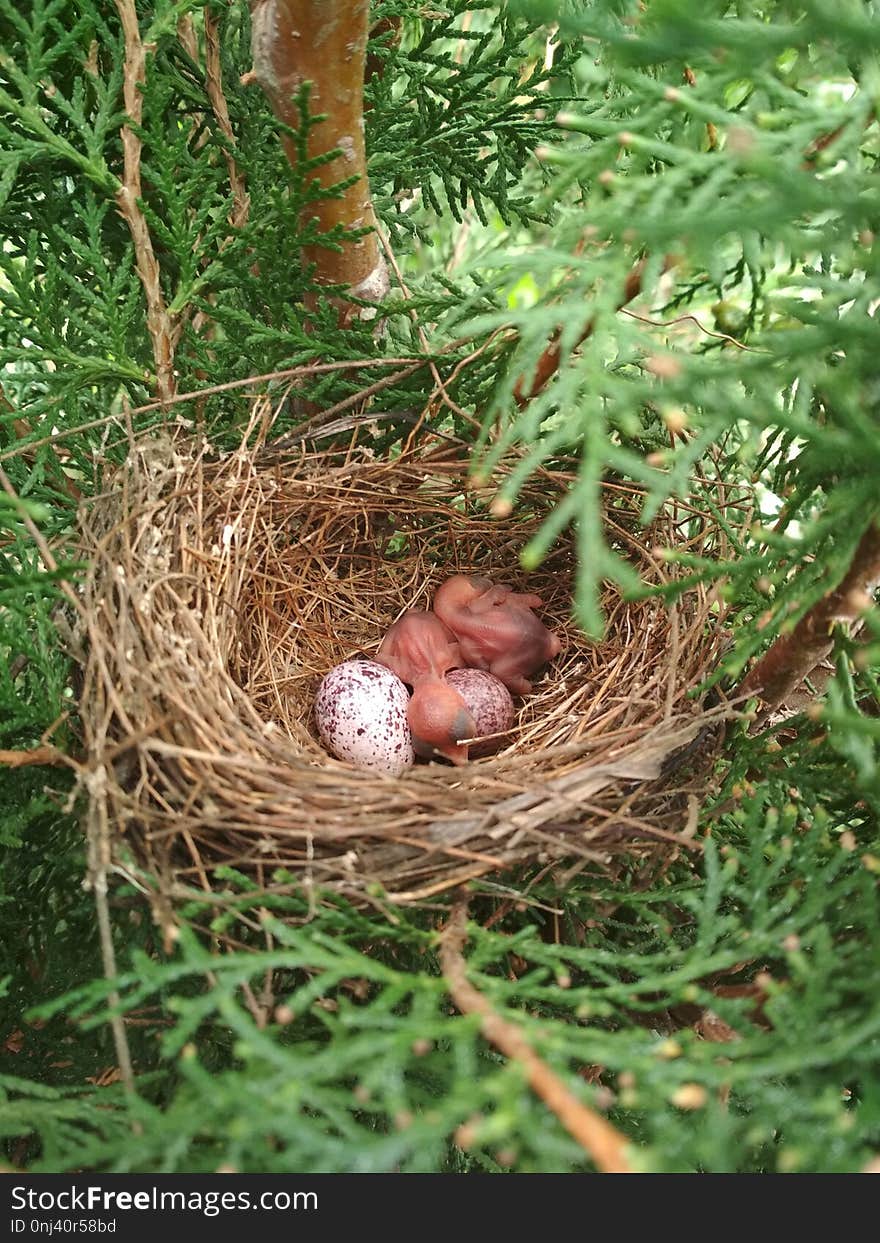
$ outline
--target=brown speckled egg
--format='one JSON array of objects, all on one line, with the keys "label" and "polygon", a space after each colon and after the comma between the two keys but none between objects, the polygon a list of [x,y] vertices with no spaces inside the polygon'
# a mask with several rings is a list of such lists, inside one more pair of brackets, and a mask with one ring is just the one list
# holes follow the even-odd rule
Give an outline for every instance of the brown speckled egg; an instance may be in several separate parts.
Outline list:
[{"label": "brown speckled egg", "polygon": [[[478,736],[493,734],[503,735],[512,728],[515,718],[515,709],[512,697],[506,686],[495,676],[485,671],[468,668],[454,669],[446,674],[446,680],[463,698],[476,723]],[[507,743],[508,739],[502,736],[470,744],[469,753],[472,758],[488,755],[498,750]]]},{"label": "brown speckled egg", "polygon": [[315,701],[315,719],[322,742],[332,754],[357,766],[398,776],[414,763],[414,755],[411,732],[407,720],[408,691],[404,683],[387,668],[373,661],[350,660],[335,667],[322,679]]}]

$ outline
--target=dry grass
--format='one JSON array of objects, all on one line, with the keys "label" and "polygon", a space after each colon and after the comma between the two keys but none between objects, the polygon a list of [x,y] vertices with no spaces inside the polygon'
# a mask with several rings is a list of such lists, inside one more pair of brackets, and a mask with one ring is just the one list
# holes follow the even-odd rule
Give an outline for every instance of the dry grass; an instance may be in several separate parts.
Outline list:
[{"label": "dry grass", "polygon": [[[655,598],[626,604],[611,587],[606,591],[607,638],[597,646],[580,634],[570,617],[575,557],[564,538],[539,570],[525,577],[517,553],[542,521],[569,476],[546,471],[525,489],[513,517],[501,522],[487,516],[488,492],[467,491],[465,459],[437,439],[396,461],[379,461],[355,444],[321,453],[257,443],[219,460],[184,440],[135,444],[125,466],[83,513],[81,553],[91,566],[84,587],[82,712],[93,814],[112,827],[116,853],[127,847],[172,892],[186,886],[211,887],[211,869],[221,863],[249,871],[268,885],[276,868],[358,899],[377,894],[396,902],[423,900],[471,879],[512,866],[561,860],[573,870],[621,851],[655,852],[694,846],[689,834],[702,779],[682,758],[712,749],[724,710],[704,711],[688,694],[715,664],[724,638],[713,601],[702,587],[688,592],[671,611]],[[407,607],[426,607],[444,576],[474,570],[544,596],[543,618],[564,637],[565,649],[521,705],[511,744],[496,756],[460,768],[421,763],[398,779],[358,770],[329,756],[316,739],[311,709],[317,684],[330,667],[356,654],[373,655],[388,625]],[[630,488],[609,485],[605,492],[608,529],[648,582],[670,573],[648,548],[683,542],[724,553],[723,534],[707,516],[680,505],[646,532],[637,525],[638,499]]]}]

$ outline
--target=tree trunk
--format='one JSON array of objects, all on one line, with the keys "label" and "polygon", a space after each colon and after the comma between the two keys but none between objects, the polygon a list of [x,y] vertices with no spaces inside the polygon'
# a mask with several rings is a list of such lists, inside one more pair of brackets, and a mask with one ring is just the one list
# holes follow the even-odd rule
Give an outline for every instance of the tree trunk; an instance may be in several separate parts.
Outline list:
[{"label": "tree trunk", "polygon": [[[323,188],[330,187],[356,175],[358,180],[336,197],[308,204],[302,211],[303,222],[316,218],[322,233],[340,225],[351,231],[375,225],[365,159],[363,91],[369,12],[369,0],[257,0],[252,6],[252,44],[255,75],[270,101],[278,119],[297,130],[302,124],[294,98],[304,82],[310,82],[310,115],[325,114],[327,118],[309,129],[306,153],[311,160],[338,148],[341,154],[314,170],[313,175]],[[315,265],[315,279],[322,285],[346,284],[355,298],[378,302],[388,291],[388,274],[375,231],[355,240],[343,242],[341,252],[318,244],[303,247],[303,261]],[[357,314],[366,319],[372,314],[340,299],[340,315],[345,322]],[[295,168],[299,157],[296,144],[285,135],[282,139],[290,162]]]}]

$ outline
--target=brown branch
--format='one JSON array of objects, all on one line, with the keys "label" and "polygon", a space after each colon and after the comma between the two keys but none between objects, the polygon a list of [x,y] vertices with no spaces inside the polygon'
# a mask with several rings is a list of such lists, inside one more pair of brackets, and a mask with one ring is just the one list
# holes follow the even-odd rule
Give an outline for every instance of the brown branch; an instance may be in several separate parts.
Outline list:
[{"label": "brown branch", "polygon": [[[819,156],[836,142],[839,137],[846,132],[847,125],[840,125],[833,130],[820,135],[810,143],[806,149],[801,167],[807,171],[815,171],[817,161]],[[864,124],[866,129],[876,117],[876,109],[872,108],[867,113]]]},{"label": "brown branch", "polygon": [[74,763],[65,754],[49,744],[25,750],[8,750],[0,749],[0,765],[15,768],[34,765],[50,765],[54,766]]},{"label": "brown branch", "polygon": [[[0,486],[3,490],[17,506],[21,506],[20,517],[23,524],[33,540],[41,556],[46,567],[50,573],[58,573],[59,566],[45,538],[30,516],[22,505],[20,498],[4,470],[0,466]],[[59,582],[60,589],[77,610],[81,610],[81,605],[79,599],[71,585],[62,578]]]},{"label": "brown branch", "polygon": [[[91,799],[86,824],[88,848],[88,882],[94,896],[105,979],[111,982],[118,976],[108,901],[108,874],[112,864],[111,832],[108,820],[106,798],[101,797],[104,780],[103,769],[97,768],[85,775]],[[135,1095],[134,1074],[123,1014],[119,1013],[121,999],[115,987],[107,994],[111,1010],[110,1022],[121,1080],[128,1095]],[[134,1121],[131,1128],[138,1134],[141,1125]]]},{"label": "brown branch", "polygon": [[[479,431],[480,422],[462,408],[449,394],[433,359],[429,359],[428,363],[435,386],[434,390],[408,440],[407,445],[421,429],[423,422],[432,406],[435,395],[439,392],[444,402],[450,410]],[[395,275],[406,300],[412,300],[412,293],[406,283],[389,241],[382,230],[377,225],[377,231],[388,261]],[[413,309],[409,313],[425,353],[429,355],[434,353],[427,336],[419,321],[418,313]]]},{"label": "brown branch", "polygon": [[779,637],[746,676],[737,693],[750,696],[758,694],[769,708],[777,708],[831,651],[833,646],[832,627],[837,622],[855,620],[870,603],[870,595],[880,583],[880,529],[873,522],[860,540],[849,569],[840,584],[802,617],[790,634]]},{"label": "brown branch", "polygon": [[[234,152],[236,143],[222,82],[219,23],[207,6],[203,12],[205,52],[204,61],[205,88],[217,126],[228,143],[222,149],[228,172],[232,197],[232,205],[227,217],[232,230],[239,231],[247,221],[250,205],[245,179],[238,166]],[[198,36],[192,15],[187,13],[178,21],[178,38],[195,66],[202,67]],[[214,337],[215,323],[204,309],[200,309],[192,316],[192,331],[209,339]],[[207,130],[203,128],[203,113],[193,115],[193,130],[200,131],[196,146],[200,150],[208,138]],[[176,322],[174,342],[175,348],[186,323],[186,317],[192,308],[188,307]],[[232,239],[231,235],[219,241],[217,249],[220,254]],[[210,290],[205,298],[212,307],[216,302],[216,293]],[[195,372],[199,378],[206,378],[208,373],[200,369]],[[203,408],[199,402],[200,415]]]},{"label": "brown branch", "polygon": [[[151,412],[166,405],[172,406],[198,400],[224,392],[230,392],[251,386],[281,380],[335,372],[403,366],[403,370],[389,377],[389,385],[395,384],[427,364],[427,358],[393,357],[340,360],[324,363],[310,363],[209,386],[177,395],[167,402],[155,401],[130,409],[129,417]],[[35,449],[61,441],[94,429],[121,422],[120,413],[113,413],[63,430],[0,453],[0,462],[27,455]],[[462,342],[458,340],[444,346],[442,353],[458,347]],[[361,393],[346,401],[346,408],[368,394]],[[324,413],[325,417],[336,411],[335,407]]]},{"label": "brown branch", "polygon": [[[255,75],[280,121],[296,130],[303,122],[293,98],[305,82],[310,82],[309,113],[326,115],[326,119],[311,127],[307,139],[307,156],[312,160],[339,148],[341,154],[314,170],[314,177],[323,189],[354,176],[358,179],[338,196],[308,204],[302,211],[303,223],[315,217],[320,231],[326,233],[341,225],[345,230],[373,229],[366,235],[344,243],[339,251],[318,244],[303,247],[303,260],[315,266],[315,280],[320,284],[347,284],[356,298],[378,302],[388,290],[388,275],[377,237],[366,167],[363,110],[363,93],[369,13],[369,0],[255,0],[252,6],[252,46]],[[292,166],[299,160],[296,144],[288,137],[281,138]],[[339,307],[347,319],[358,312],[349,302]]]},{"label": "brown branch", "polygon": [[442,935],[440,954],[443,974],[452,997],[460,1012],[478,1014],[482,1017],[481,1030],[486,1039],[506,1056],[524,1068],[530,1086],[589,1155],[602,1173],[634,1173],[624,1154],[627,1140],[601,1116],[578,1101],[560,1078],[532,1049],[517,1026],[496,1013],[489,1002],[467,979],[465,962],[462,952],[467,936],[466,925],[467,907],[465,902],[456,906]]},{"label": "brown branch", "polygon": [[[60,462],[53,465],[52,472],[55,482],[73,499],[78,502],[82,499],[82,492],[72,479],[64,471],[63,466]],[[33,435],[33,427],[25,418],[13,417],[11,421],[13,430],[19,438],[24,439]],[[2,384],[0,384],[0,414],[5,413],[14,416],[16,412],[15,408],[6,396]],[[33,461],[33,456],[32,450],[26,449],[19,454],[27,461]]]},{"label": "brown branch", "polygon": [[[142,144],[131,125],[124,124],[121,131],[124,159],[124,174],[116,199],[120,213],[125,220],[133,241],[136,263],[147,303],[147,326],[152,345],[158,395],[163,402],[174,396],[176,389],[174,373],[174,325],[166,307],[160,284],[159,269],[146,220],[140,205],[142,194],[140,164]],[[142,123],[146,55],[139,28],[134,0],[115,0],[125,38],[124,99],[126,112],[136,128]]]},{"label": "brown branch", "polygon": [[[529,382],[524,376],[518,380],[514,390],[514,397],[517,403],[521,407],[540,393],[559,368],[560,362],[560,344],[561,332],[557,331],[539,359],[534,375]],[[648,258],[643,258],[634,265],[626,279],[622,296],[617,305],[619,311],[640,294]],[[583,344],[593,333],[596,321],[590,320],[578,341],[577,346]],[[673,266],[674,260],[671,256],[666,256],[663,267],[664,272]]]},{"label": "brown branch", "polygon": [[[203,12],[205,44],[204,68],[205,88],[217,126],[229,145],[222,150],[228,170],[233,203],[228,219],[231,226],[237,230],[246,222],[250,206],[245,179],[238,167],[234,154],[236,143],[222,82],[219,24],[207,6]],[[201,58],[198,36],[192,14],[185,14],[178,22],[178,38],[194,65],[201,69]],[[193,130],[201,132],[196,144],[196,149],[201,149],[208,136],[203,127],[204,113],[193,113]],[[221,247],[229,242],[227,238]]]}]

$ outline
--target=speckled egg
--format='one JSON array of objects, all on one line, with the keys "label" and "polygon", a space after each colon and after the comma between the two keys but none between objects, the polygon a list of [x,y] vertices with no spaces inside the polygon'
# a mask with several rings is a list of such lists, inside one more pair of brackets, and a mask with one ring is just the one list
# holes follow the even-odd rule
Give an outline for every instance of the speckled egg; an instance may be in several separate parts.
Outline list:
[{"label": "speckled egg", "polygon": [[[446,680],[463,698],[477,726],[478,736],[499,734],[504,735],[513,725],[515,718],[515,709],[513,699],[507,687],[495,676],[485,671],[468,668],[454,669],[446,674]],[[493,753],[505,745],[508,739],[502,736],[470,744],[469,757],[476,758]]]},{"label": "speckled egg", "polygon": [[334,667],[322,680],[315,700],[315,720],[322,742],[332,754],[357,766],[398,776],[414,763],[414,754],[411,733],[407,720],[408,691],[402,680],[384,666],[372,661],[351,660]]}]

